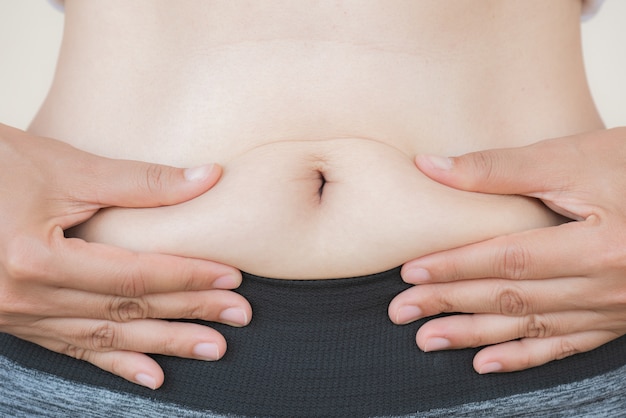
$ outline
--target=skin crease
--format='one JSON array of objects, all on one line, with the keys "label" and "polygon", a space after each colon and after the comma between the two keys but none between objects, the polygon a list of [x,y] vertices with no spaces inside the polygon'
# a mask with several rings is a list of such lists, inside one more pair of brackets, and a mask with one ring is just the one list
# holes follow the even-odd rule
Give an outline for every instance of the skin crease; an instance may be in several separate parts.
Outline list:
[{"label": "skin crease", "polygon": [[[74,161],[53,165],[56,142],[37,142],[51,159],[40,159],[31,147],[22,153],[46,169],[37,172],[44,179],[59,179],[49,198],[67,202],[53,217],[24,210],[41,205],[36,195],[23,194],[24,200],[12,207],[7,217],[43,219],[37,238],[44,246],[19,245],[13,248],[52,248],[59,260],[51,267],[45,257],[28,277],[38,292],[16,292],[24,318],[36,318],[41,327],[25,327],[7,317],[6,331],[87,361],[127,379],[154,388],[163,383],[163,371],[142,352],[161,352],[180,357],[207,358],[207,343],[215,344],[211,359],[223,355],[227,342],[210,330],[173,325],[146,344],[139,326],[154,331],[163,326],[155,317],[210,317],[234,325],[245,325],[252,316],[250,305],[229,291],[239,284],[238,268],[275,278],[326,279],[378,272],[427,254],[498,236],[556,224],[559,218],[532,199],[455,190],[430,179],[412,164],[415,154],[457,155],[485,148],[524,146],[540,139],[602,128],[586,83],[579,42],[580,3],[570,0],[511,2],[489,1],[398,1],[393,8],[386,2],[318,2],[303,9],[298,2],[214,2],[190,0],[174,6],[168,1],[66,1],[64,37],[53,86],[27,133],[30,139],[55,138],[73,146]],[[214,175],[188,194],[175,192],[181,171],[142,166],[139,177],[157,179],[147,187],[161,192],[155,202],[123,180],[136,178],[136,168],[120,168],[119,159],[190,168],[214,161],[224,170],[220,182]],[[109,279],[114,287],[141,289],[145,285],[111,273],[128,257],[144,267],[130,277],[141,278],[158,269],[163,295],[146,283],[146,295],[96,287]],[[86,318],[81,313],[89,296],[82,291],[105,293],[106,303]],[[12,251],[12,272],[4,276],[12,288],[28,251]],[[61,281],[74,255],[84,261],[70,284]],[[62,311],[42,289],[68,289]],[[60,234],[58,218],[72,218],[61,229],[86,220],[96,209],[105,208],[81,226]],[[217,290],[212,282],[227,272],[235,277]],[[48,339],[60,329],[67,332],[61,342]],[[120,174],[112,184],[102,180],[111,173]],[[170,255],[155,264],[155,251]],[[85,285],[80,276],[102,278]],[[28,181],[26,177],[18,190],[31,190]],[[176,175],[147,176],[164,170]],[[202,263],[208,259],[231,266]],[[120,188],[130,191],[116,200]],[[321,173],[326,183],[320,197]]]},{"label": "skin crease", "polygon": [[480,373],[515,371],[537,366],[578,353],[591,350],[626,334],[626,272],[623,239],[626,233],[626,204],[622,193],[626,184],[622,172],[626,158],[626,128],[617,128],[548,140],[527,147],[485,151],[452,158],[420,156],[416,159],[417,166],[430,177],[444,184],[469,191],[518,194],[539,198],[554,210],[576,221],[558,226],[499,237],[479,243],[430,255],[404,264],[402,274],[405,281],[417,285],[394,298],[389,308],[390,318],[397,323],[406,323],[421,317],[447,312],[469,313],[429,321],[416,333],[417,344],[425,351],[485,346],[474,358],[474,368]]}]

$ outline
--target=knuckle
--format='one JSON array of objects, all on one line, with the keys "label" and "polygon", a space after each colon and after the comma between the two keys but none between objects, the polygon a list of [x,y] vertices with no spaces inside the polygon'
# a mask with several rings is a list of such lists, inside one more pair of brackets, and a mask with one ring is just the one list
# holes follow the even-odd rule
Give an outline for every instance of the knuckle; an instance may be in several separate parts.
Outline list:
[{"label": "knuckle", "polygon": [[118,338],[115,325],[109,322],[101,322],[91,330],[87,338],[88,342],[87,343],[90,348],[97,351],[105,351],[110,350],[116,347],[116,343]]},{"label": "knuckle", "polygon": [[497,180],[497,154],[494,154],[487,151],[477,152],[470,154],[472,158],[468,161],[470,166],[468,168],[478,175],[476,180],[478,185],[487,183],[488,184],[492,183],[494,179]]},{"label": "knuckle", "polygon": [[208,318],[208,314],[212,312],[207,306],[199,305],[194,305],[192,306],[188,306],[184,314],[186,319],[201,319]]},{"label": "knuckle", "polygon": [[429,286],[431,291],[431,296],[425,299],[431,302],[435,302],[436,309],[438,313],[443,312],[453,312],[457,310],[456,307],[458,305],[454,299],[453,293],[448,291],[449,287],[444,285],[441,286],[437,285],[432,285],[434,286]]},{"label": "knuckle", "polygon": [[527,275],[527,271],[529,267],[529,253],[527,249],[521,245],[513,243],[511,243],[503,247],[500,257],[500,269],[499,273],[500,277],[518,280],[522,279]]},{"label": "knuckle", "polygon": [[217,312],[221,310],[221,303],[214,304],[215,303],[203,303],[193,300],[189,305],[185,311],[180,313],[186,316],[183,316],[188,319],[202,319],[209,320],[217,318]]},{"label": "knuckle", "polygon": [[116,322],[127,322],[136,319],[146,318],[148,314],[149,310],[148,304],[141,298],[113,297],[107,307],[107,317]]},{"label": "knuckle", "polygon": [[560,360],[578,353],[582,352],[573,342],[567,339],[560,339],[558,343],[555,346],[555,350],[554,357],[556,360]]},{"label": "knuckle", "polygon": [[130,264],[130,270],[122,273],[122,276],[119,285],[118,294],[127,297],[137,297],[146,294],[146,276],[143,269],[141,267],[141,261],[138,256],[135,263]]},{"label": "knuckle", "polygon": [[554,331],[553,327],[551,323],[545,316],[541,315],[530,315],[526,318],[523,332],[523,336],[531,338],[542,338],[554,335]]},{"label": "knuckle", "polygon": [[519,316],[524,315],[530,311],[530,308],[522,292],[518,289],[511,286],[505,286],[497,290],[498,309],[500,314],[511,316]]},{"label": "knuckle", "polygon": [[145,182],[148,192],[158,192],[162,191],[164,187],[164,183],[165,171],[163,167],[158,165],[153,164],[149,165],[145,172]]},{"label": "knuckle", "polygon": [[120,285],[119,289],[118,294],[127,297],[134,297],[138,296],[142,294],[141,287],[141,280],[137,280],[138,275],[132,274],[134,275],[127,275],[120,281]]},{"label": "knuckle", "polygon": [[515,351],[515,357],[512,361],[510,370],[523,370],[534,367],[538,364],[538,358],[537,353],[533,350],[531,345],[528,344],[530,339],[522,338],[506,343],[510,344]]},{"label": "knuckle", "polygon": [[473,316],[468,317],[472,320],[472,324],[469,327],[465,328],[467,331],[465,344],[464,345],[468,347],[480,347],[485,345],[488,343],[489,337],[485,332],[486,330],[483,326],[478,323],[474,322],[476,317]]},{"label": "knuckle", "polygon": [[448,280],[454,281],[455,280],[464,279],[466,275],[466,272],[463,265],[460,263],[458,263],[451,259],[452,260],[446,260],[447,276]]},{"label": "knuckle", "polygon": [[74,345],[68,345],[62,351],[62,353],[79,360],[83,360],[87,361],[89,358],[90,351],[82,347],[81,347]]},{"label": "knuckle", "polygon": [[126,369],[123,359],[117,356],[116,356],[111,359],[111,363],[109,364],[108,371],[109,371],[115,375],[120,376],[124,376],[124,371],[125,373]]},{"label": "knuckle", "polygon": [[200,274],[198,272],[198,268],[197,261],[193,259],[183,258],[177,265],[176,277],[180,280],[180,288],[186,290],[194,290],[204,288],[206,288],[206,275]]},{"label": "knuckle", "polygon": [[522,355],[521,355],[519,359],[519,363],[517,368],[515,369],[522,370],[523,370],[537,366],[536,365],[536,359],[531,355],[526,353]]},{"label": "knuckle", "polygon": [[164,338],[160,345],[161,345],[161,349],[160,350],[163,354],[170,355],[176,355],[180,352],[180,348],[179,344],[177,340],[171,337],[166,337],[168,338]]},{"label": "knuckle", "polygon": [[472,161],[474,165],[478,171],[484,174],[487,179],[491,178],[493,173],[494,162],[493,155],[488,152],[479,152],[473,153],[473,157],[474,157]]}]

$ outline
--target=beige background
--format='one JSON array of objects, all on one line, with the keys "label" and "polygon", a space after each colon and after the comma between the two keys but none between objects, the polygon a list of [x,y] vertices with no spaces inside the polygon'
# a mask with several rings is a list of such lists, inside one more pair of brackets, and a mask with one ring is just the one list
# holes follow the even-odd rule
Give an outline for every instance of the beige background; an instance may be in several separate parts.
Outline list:
[{"label": "beige background", "polygon": [[[0,0],[0,122],[24,129],[29,123],[45,96],[53,74],[57,54],[62,35],[63,15],[46,0]],[[583,38],[586,64],[591,87],[598,106],[607,126],[626,125],[626,24],[626,0],[606,0],[598,15],[583,24]]]}]

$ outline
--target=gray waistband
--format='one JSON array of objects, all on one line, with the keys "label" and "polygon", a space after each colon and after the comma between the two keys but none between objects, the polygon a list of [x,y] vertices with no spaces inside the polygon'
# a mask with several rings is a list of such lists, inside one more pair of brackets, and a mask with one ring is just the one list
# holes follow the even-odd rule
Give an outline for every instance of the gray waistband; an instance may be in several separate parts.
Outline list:
[{"label": "gray waistband", "polygon": [[[105,417],[109,418],[124,417],[234,417],[234,415],[215,414],[210,411],[193,411],[180,406],[160,402],[141,397],[72,382],[44,373],[22,367],[0,356],[0,415],[16,417]],[[626,366],[608,373],[580,381],[543,390],[486,401],[466,404],[446,409],[439,409],[408,416],[431,417],[455,416],[460,417],[490,416],[523,417],[549,416],[554,417],[622,417],[626,408]]]}]

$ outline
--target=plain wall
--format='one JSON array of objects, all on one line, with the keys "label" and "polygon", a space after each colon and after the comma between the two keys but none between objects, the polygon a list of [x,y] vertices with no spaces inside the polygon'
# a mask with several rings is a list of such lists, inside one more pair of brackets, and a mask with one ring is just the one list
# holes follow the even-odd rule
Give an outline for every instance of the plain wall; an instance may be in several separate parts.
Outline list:
[{"label": "plain wall", "polygon": [[[62,34],[63,22],[63,14],[52,6],[48,0],[0,0],[0,122],[23,129],[27,127],[46,94],[52,78]],[[626,27],[623,23],[626,13],[626,0],[607,0],[597,15],[583,24],[583,40],[586,65],[593,94],[601,114],[608,127],[626,125]]]}]

